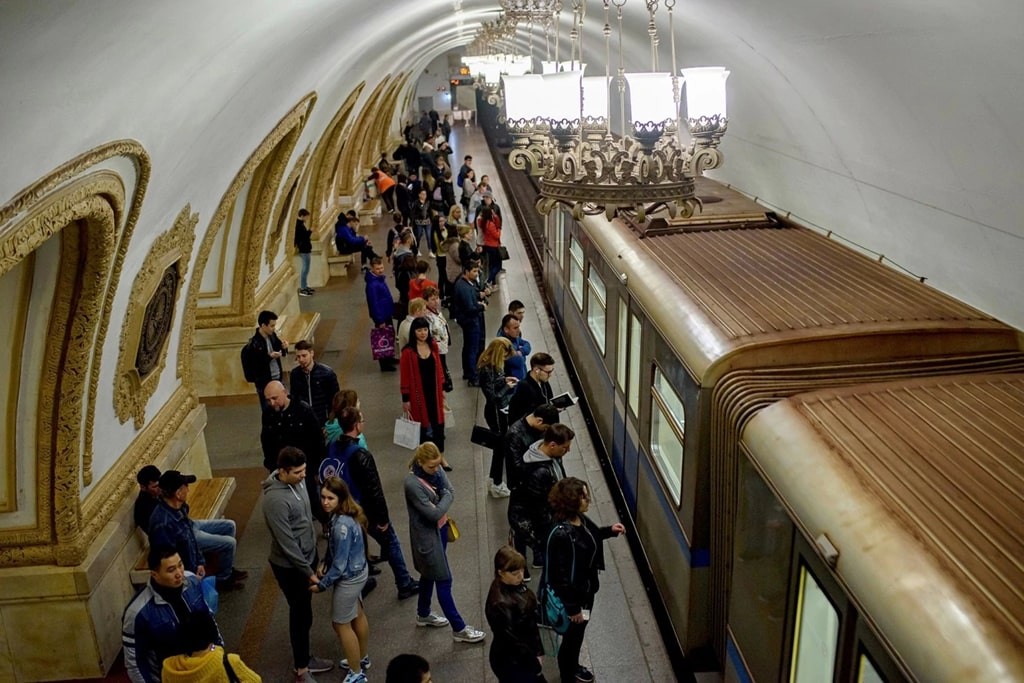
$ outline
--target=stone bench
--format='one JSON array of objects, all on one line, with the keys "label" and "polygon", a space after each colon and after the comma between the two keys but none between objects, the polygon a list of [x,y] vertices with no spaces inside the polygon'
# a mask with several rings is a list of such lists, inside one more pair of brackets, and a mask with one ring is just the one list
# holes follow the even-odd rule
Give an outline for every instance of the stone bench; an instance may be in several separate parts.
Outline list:
[{"label": "stone bench", "polygon": [[[280,338],[288,341],[292,346],[296,342],[304,339],[314,343],[315,331],[319,324],[321,317],[320,312],[310,311],[284,317],[277,329],[277,333]],[[289,353],[293,352],[293,347],[289,346]]]},{"label": "stone bench", "polygon": [[328,263],[330,277],[346,277],[348,274],[348,268],[356,262],[353,254],[335,255],[331,256],[327,259]]},{"label": "stone bench", "polygon": [[[189,486],[188,503],[190,509],[189,516],[193,519],[214,519],[222,517],[229,500],[237,485],[234,477],[215,477],[207,479],[200,479]],[[148,566],[149,543],[147,538],[138,560],[130,573],[130,578],[133,585],[140,586],[146,583],[151,575]]]}]

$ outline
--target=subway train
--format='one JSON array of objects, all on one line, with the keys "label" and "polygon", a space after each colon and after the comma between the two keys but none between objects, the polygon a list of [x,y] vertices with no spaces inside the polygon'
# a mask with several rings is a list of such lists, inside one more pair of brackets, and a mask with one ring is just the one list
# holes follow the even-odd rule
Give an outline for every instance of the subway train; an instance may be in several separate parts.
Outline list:
[{"label": "subway train", "polygon": [[726,681],[1024,681],[1024,355],[1019,331],[812,230],[789,223],[726,187],[701,178],[702,214],[686,219],[656,219],[642,225],[597,215],[576,222],[568,211],[556,209],[542,219],[534,262],[598,443],[653,580],[653,599],[664,605],[669,633],[688,660],[722,672]]}]

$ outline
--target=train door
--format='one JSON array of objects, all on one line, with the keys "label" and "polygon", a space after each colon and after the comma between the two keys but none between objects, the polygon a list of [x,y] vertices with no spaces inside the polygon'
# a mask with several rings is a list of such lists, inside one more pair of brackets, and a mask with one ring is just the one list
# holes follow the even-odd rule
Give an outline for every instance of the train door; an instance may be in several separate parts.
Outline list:
[{"label": "train door", "polygon": [[638,310],[630,310],[628,293],[623,290],[617,300],[616,331],[615,405],[614,407],[612,461],[631,514],[635,517],[637,510],[637,482],[640,454],[640,435],[639,428],[641,375],[643,346],[643,319]]},{"label": "train door", "polygon": [[544,262],[543,269],[544,287],[548,294],[549,302],[560,327],[564,327],[565,294],[564,279],[564,272],[566,237],[567,226],[571,224],[566,222],[572,220],[568,214],[560,209],[556,209],[547,215],[544,251]]}]

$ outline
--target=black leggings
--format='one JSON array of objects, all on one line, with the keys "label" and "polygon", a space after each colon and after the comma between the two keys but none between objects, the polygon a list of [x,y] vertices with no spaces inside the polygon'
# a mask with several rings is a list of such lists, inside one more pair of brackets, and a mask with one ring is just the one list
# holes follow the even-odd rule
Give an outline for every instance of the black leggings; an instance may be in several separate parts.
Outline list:
[{"label": "black leggings", "polygon": [[[499,411],[494,403],[486,402],[484,410],[484,415],[487,425],[490,430],[503,437],[507,427],[507,415]],[[500,485],[503,481],[503,467],[504,463],[503,450],[503,438],[492,451],[489,475],[494,485]]]}]

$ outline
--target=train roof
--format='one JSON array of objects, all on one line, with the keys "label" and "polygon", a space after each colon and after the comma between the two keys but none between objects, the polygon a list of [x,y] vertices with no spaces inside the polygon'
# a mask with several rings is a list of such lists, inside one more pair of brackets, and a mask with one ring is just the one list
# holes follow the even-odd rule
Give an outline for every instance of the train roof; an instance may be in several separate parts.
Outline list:
[{"label": "train roof", "polygon": [[710,386],[729,368],[929,356],[953,352],[1001,351],[1019,348],[1016,330],[959,301],[808,229],[769,220],[756,204],[720,184],[703,180],[697,192],[722,200],[708,205],[700,218],[668,223],[669,234],[641,237],[620,218],[610,224],[602,216],[585,218],[583,227],[621,277],[625,275],[631,291],[701,383]]},{"label": "train roof", "polygon": [[760,412],[746,427],[741,438],[745,449],[811,540],[824,533],[840,553],[834,570],[882,637],[918,679],[932,681],[1024,681],[1024,463],[1024,374],[935,378],[814,392],[780,401]]}]

